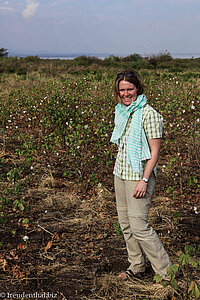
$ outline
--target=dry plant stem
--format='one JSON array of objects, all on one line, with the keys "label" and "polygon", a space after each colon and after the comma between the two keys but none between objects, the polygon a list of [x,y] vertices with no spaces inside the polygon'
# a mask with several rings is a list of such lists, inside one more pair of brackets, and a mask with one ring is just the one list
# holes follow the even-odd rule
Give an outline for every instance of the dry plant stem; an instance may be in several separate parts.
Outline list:
[{"label": "dry plant stem", "polygon": [[46,232],[53,236],[53,232],[52,234],[51,232],[47,230],[43,227],[38,224],[37,225],[37,226]]},{"label": "dry plant stem", "polygon": [[4,148],[3,149],[5,154],[6,152],[6,135],[4,135],[3,142],[3,146]]},{"label": "dry plant stem", "polygon": [[2,148],[1,152],[2,156],[6,154],[6,134],[4,134],[6,133],[2,134],[2,139],[3,143],[0,144],[2,145],[1,148]]},{"label": "dry plant stem", "polygon": [[[35,277],[31,278],[25,278],[15,279],[11,280],[12,283],[20,281],[29,280],[41,280],[48,279],[48,277]],[[8,281],[9,280],[10,282],[10,279],[6,279],[8,280],[0,280],[3,281]]]},{"label": "dry plant stem", "polygon": [[187,284],[186,289],[186,299],[190,299],[187,297],[189,296],[188,292],[189,286],[189,271],[187,267],[186,274],[186,280]]},{"label": "dry plant stem", "polygon": [[43,254],[42,256],[47,259],[52,261],[56,258],[54,257],[50,257]]},{"label": "dry plant stem", "polygon": [[196,161],[200,169],[199,155],[199,151],[200,149],[199,145],[199,141],[197,137],[195,135],[194,137],[194,141],[195,151]]},{"label": "dry plant stem", "polygon": [[60,294],[62,296],[62,300],[67,300],[67,299],[62,292],[57,291],[57,294]]},{"label": "dry plant stem", "polygon": [[[179,169],[179,180],[180,186],[181,194],[183,194],[183,187],[182,174],[181,167],[181,163],[178,165],[180,166]],[[179,144],[177,144],[178,152],[179,153],[180,153],[180,149]],[[180,163],[180,159],[179,157],[179,161]]]}]

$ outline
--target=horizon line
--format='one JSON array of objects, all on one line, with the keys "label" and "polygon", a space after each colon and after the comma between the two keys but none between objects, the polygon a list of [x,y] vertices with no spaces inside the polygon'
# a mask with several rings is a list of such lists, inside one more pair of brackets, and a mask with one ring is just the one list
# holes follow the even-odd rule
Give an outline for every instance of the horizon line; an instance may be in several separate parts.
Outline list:
[{"label": "horizon line", "polygon": [[[122,54],[110,53],[104,52],[106,53],[98,52],[74,52],[67,53],[39,51],[21,50],[8,50],[8,56],[38,56],[42,57],[47,56],[52,57],[56,56],[63,57],[71,57],[88,56],[112,56],[120,56],[124,57],[136,54],[143,56],[158,55],[163,53],[164,54],[165,52],[153,53],[143,54],[135,52],[130,54]],[[179,55],[183,56],[187,55],[192,56],[196,56],[196,55],[200,56],[200,52],[196,52],[191,53],[187,52],[187,53],[168,52],[165,53],[168,53],[172,56],[175,55],[175,56]]]}]

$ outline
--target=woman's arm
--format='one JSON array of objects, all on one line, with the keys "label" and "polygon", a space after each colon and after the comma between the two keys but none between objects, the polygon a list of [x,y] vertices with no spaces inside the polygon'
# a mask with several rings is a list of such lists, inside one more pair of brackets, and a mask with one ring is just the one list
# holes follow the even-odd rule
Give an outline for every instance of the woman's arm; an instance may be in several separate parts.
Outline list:
[{"label": "woman's arm", "polygon": [[[143,177],[150,179],[149,178],[157,162],[159,155],[161,142],[161,138],[157,138],[155,139],[148,139],[149,145],[150,147],[151,157],[147,162],[144,170]],[[141,198],[145,196],[147,185],[143,180],[140,180],[135,189],[133,196],[136,198]]]}]

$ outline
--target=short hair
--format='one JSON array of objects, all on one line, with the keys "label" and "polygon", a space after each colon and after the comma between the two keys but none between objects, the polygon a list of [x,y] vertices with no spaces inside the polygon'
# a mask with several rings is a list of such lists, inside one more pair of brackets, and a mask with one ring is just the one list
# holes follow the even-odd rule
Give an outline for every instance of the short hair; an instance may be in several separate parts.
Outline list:
[{"label": "short hair", "polygon": [[138,91],[137,90],[137,95],[139,95],[143,94],[144,89],[144,85],[143,85],[139,76],[136,71],[130,70],[126,70],[117,74],[117,77],[115,81],[114,94],[115,99],[116,101],[121,103],[122,102],[119,94],[119,82],[123,80],[124,80],[131,83],[135,85]]}]

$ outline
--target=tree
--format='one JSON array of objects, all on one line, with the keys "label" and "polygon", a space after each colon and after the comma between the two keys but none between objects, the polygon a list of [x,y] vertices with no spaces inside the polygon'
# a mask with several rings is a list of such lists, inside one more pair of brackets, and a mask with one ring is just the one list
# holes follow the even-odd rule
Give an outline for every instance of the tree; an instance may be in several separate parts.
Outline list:
[{"label": "tree", "polygon": [[164,53],[160,53],[157,55],[153,55],[148,58],[149,64],[153,66],[156,71],[157,66],[161,63],[171,61],[173,59],[170,53],[166,50]]},{"label": "tree", "polygon": [[7,57],[8,55],[8,53],[7,49],[4,48],[0,48],[0,57]]},{"label": "tree", "polygon": [[122,61],[137,61],[142,60],[142,56],[136,53],[132,54],[123,58]]}]

